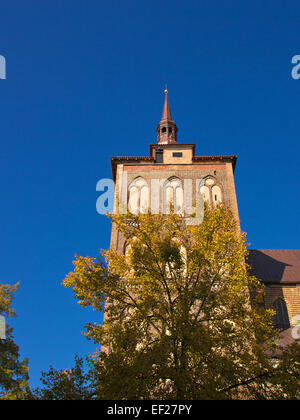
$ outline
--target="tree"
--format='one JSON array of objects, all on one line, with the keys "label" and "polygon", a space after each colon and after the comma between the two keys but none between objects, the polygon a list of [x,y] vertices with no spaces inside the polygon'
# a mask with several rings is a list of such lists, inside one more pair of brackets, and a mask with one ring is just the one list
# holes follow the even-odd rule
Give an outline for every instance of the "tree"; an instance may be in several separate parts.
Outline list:
[{"label": "tree", "polygon": [[263,307],[263,287],[257,279],[250,275],[246,264],[247,248],[245,234],[240,233],[230,210],[221,204],[215,208],[206,207],[203,223],[195,226],[186,226],[183,217],[175,214],[163,215],[117,215],[111,216],[113,222],[126,239],[126,254],[122,255],[115,250],[103,251],[98,259],[77,256],[74,262],[75,270],[68,274],[63,283],[66,287],[72,287],[80,305],[90,306],[99,311],[105,310],[104,325],[88,324],[86,336],[102,346],[102,351],[92,358],[97,374],[97,398],[111,399],[263,399],[284,397],[299,398],[299,356],[290,379],[285,368],[297,359],[298,345],[292,356],[283,356],[274,363],[278,334],[272,325],[273,312]]},{"label": "tree", "polygon": [[75,365],[72,369],[58,370],[55,369],[51,366],[48,372],[42,372],[42,379],[43,387],[35,389],[32,393],[31,399],[38,400],[90,400],[95,399],[95,386],[93,386],[93,369],[86,371],[83,358],[75,357]]},{"label": "tree", "polygon": [[[19,347],[14,343],[12,332],[13,330],[7,324],[6,329],[6,339],[0,339],[0,400],[10,400],[25,399],[29,392],[28,379],[28,363],[27,359],[20,361],[19,358]],[[9,317],[16,316],[15,310],[11,306],[13,297],[18,288],[18,284],[13,286],[0,284],[0,315],[2,316]]]}]

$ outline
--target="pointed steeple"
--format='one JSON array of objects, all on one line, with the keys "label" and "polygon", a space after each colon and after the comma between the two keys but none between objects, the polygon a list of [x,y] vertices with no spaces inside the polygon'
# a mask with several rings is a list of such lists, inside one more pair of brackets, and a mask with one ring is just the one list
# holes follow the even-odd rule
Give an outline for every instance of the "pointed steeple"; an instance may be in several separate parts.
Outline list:
[{"label": "pointed steeple", "polygon": [[162,144],[168,144],[177,143],[177,131],[178,131],[177,127],[175,123],[172,119],[168,100],[168,91],[166,88],[164,92],[165,94],[165,100],[163,109],[162,118],[158,125],[156,129],[157,133],[157,143]]},{"label": "pointed steeple", "polygon": [[169,106],[168,99],[168,92],[166,88],[165,93],[165,100],[163,110],[162,116],[162,120],[172,120]]}]

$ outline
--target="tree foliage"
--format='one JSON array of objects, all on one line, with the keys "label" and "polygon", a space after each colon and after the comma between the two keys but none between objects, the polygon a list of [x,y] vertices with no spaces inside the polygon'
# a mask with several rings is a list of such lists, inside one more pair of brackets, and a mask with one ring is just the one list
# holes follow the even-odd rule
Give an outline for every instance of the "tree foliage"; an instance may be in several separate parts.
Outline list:
[{"label": "tree foliage", "polygon": [[89,370],[85,369],[83,357],[82,359],[75,355],[75,364],[72,369],[58,370],[55,369],[51,366],[47,372],[42,372],[42,378],[41,378],[43,386],[33,390],[30,399],[37,400],[90,400],[95,399],[95,387],[93,384],[93,369]]},{"label": "tree foliage", "polygon": [[[0,339],[0,400],[10,400],[25,399],[29,391],[28,382],[28,363],[27,359],[19,360],[19,347],[15,344],[12,333],[13,330],[7,324],[6,329],[6,339]],[[13,297],[19,285],[17,284],[13,286],[0,284],[0,315],[7,317],[11,317],[16,316],[15,310],[11,307]]]},{"label": "tree foliage", "polygon": [[102,351],[92,359],[97,376],[97,398],[111,399],[240,399],[299,398],[299,345],[295,346],[290,353],[286,352],[274,362],[278,334],[272,326],[272,311],[263,307],[263,288],[259,280],[250,275],[246,264],[247,248],[245,234],[241,234],[229,209],[220,205],[215,208],[206,207],[204,221],[197,226],[186,226],[183,217],[174,214],[164,215],[115,215],[110,217],[126,240],[126,251],[124,255],[112,249],[101,253],[106,258],[76,257],[74,270],[64,280],[65,287],[72,287],[80,305],[90,306],[99,311],[105,310],[104,324],[87,324],[86,336],[102,346]]}]

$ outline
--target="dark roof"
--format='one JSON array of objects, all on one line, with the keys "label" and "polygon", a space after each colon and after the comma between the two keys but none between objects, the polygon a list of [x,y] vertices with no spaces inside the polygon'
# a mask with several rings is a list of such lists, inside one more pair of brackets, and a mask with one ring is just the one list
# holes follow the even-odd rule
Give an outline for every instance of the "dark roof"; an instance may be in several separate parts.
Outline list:
[{"label": "dark roof", "polygon": [[140,157],[136,156],[134,157],[111,157],[111,165],[113,177],[114,182],[115,181],[116,173],[116,165],[119,163],[124,162],[133,163],[139,161],[144,161],[153,162],[155,161],[153,157],[144,157],[146,156]]},{"label": "dark roof", "polygon": [[[111,157],[111,163],[113,178],[115,181],[116,171],[116,165],[119,163],[133,163],[138,161],[142,161],[155,162],[154,158],[151,156],[153,147],[159,146],[160,148],[164,146],[170,146],[170,144],[164,145],[154,144],[150,144],[150,157],[141,156],[141,157],[137,156],[129,157],[130,156],[120,157]],[[232,162],[234,172],[236,164],[237,159],[237,155],[231,155],[229,156],[192,156],[192,162],[209,162],[213,161]],[[175,142],[172,146],[176,145],[181,146],[193,146],[193,155],[195,151],[195,143],[186,143],[180,144]]]},{"label": "dark roof", "polygon": [[233,168],[233,172],[235,169],[237,158],[237,156],[235,155],[231,155],[229,156],[194,156],[193,159],[192,157],[193,161],[223,161],[228,162],[228,161],[232,162]]},{"label": "dark roof", "polygon": [[266,284],[300,284],[300,249],[296,250],[289,249],[291,250],[249,250],[249,255],[248,262],[252,268],[250,273]]}]

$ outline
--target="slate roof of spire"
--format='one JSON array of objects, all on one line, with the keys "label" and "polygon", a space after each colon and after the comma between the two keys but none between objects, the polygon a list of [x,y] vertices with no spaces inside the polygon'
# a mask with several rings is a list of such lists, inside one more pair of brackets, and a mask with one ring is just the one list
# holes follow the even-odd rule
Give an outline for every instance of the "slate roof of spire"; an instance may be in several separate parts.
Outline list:
[{"label": "slate roof of spire", "polygon": [[163,110],[162,117],[161,121],[166,120],[172,121],[172,119],[169,105],[168,100],[168,93],[166,93],[165,96],[165,100]]}]

